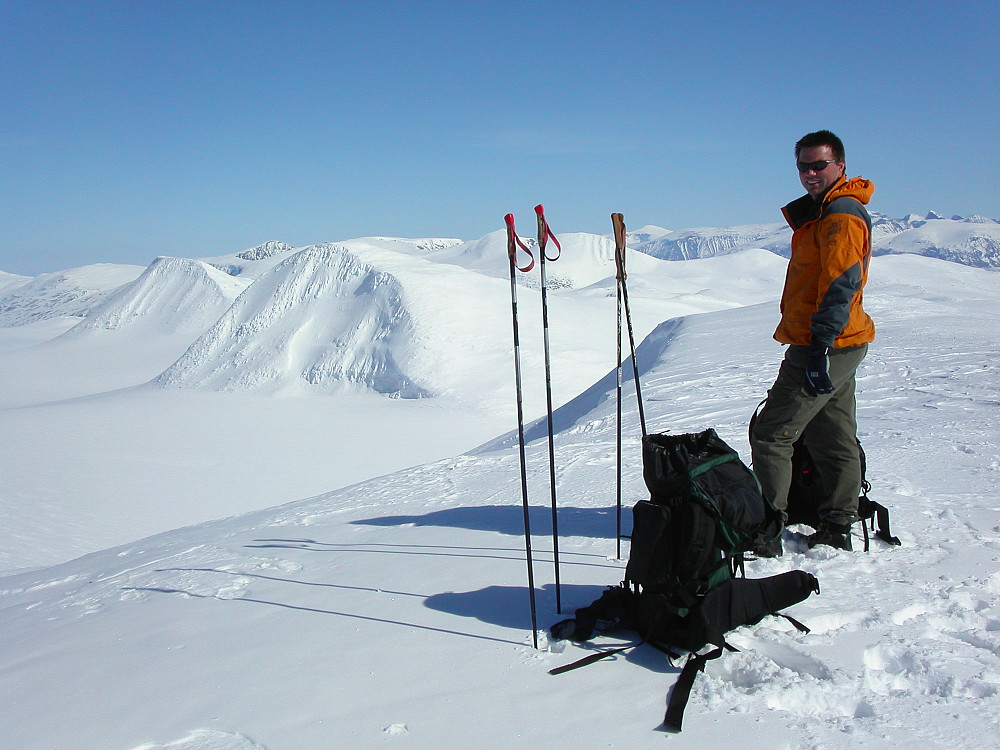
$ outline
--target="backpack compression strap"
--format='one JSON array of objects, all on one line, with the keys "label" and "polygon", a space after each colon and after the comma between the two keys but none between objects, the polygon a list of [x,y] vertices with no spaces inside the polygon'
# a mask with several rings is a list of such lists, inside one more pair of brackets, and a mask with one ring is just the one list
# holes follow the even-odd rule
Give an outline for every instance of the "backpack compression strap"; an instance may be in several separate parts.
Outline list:
[{"label": "backpack compression strap", "polygon": [[859,513],[861,520],[865,544],[864,551],[869,551],[869,529],[868,524],[870,520],[872,530],[875,531],[875,536],[890,545],[895,546],[902,546],[899,538],[891,534],[888,509],[879,502],[869,499],[865,490],[859,499]]},{"label": "backpack compression strap", "polygon": [[633,644],[594,653],[587,656],[575,662],[551,669],[548,674],[556,675],[589,665],[603,659],[623,652],[641,645],[646,641],[643,639]]},{"label": "backpack compression strap", "polygon": [[664,720],[664,725],[673,731],[680,732],[684,713],[697,672],[703,671],[707,662],[719,658],[725,650],[738,651],[723,640],[723,644],[711,651],[701,655],[693,654],[689,656],[674,687],[668,698],[667,708]]},{"label": "backpack compression strap", "polygon": [[[725,650],[739,652],[736,648],[722,639],[722,644],[716,648],[704,654],[691,654],[688,658],[674,687],[668,698],[664,724],[670,730],[680,732],[684,712],[697,674],[704,670],[707,662],[721,657]],[[800,631],[806,633],[810,632],[806,626],[791,616],[780,612],[771,612],[787,620]]]}]

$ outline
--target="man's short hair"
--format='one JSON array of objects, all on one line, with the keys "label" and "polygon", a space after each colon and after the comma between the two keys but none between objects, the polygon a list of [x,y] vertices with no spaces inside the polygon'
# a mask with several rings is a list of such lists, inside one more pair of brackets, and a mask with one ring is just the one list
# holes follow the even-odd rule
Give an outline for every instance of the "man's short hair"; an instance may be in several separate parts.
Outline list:
[{"label": "man's short hair", "polygon": [[820,130],[804,136],[795,144],[795,156],[797,161],[802,149],[824,146],[829,146],[833,152],[835,159],[839,162],[845,161],[845,150],[841,139],[829,130]]}]

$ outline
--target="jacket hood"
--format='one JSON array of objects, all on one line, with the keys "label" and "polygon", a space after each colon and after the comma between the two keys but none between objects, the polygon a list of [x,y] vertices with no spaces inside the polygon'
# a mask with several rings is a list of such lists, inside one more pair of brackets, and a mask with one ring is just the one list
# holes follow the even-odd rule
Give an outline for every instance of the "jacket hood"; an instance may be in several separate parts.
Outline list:
[{"label": "jacket hood", "polygon": [[833,186],[824,197],[822,202],[826,203],[836,198],[843,197],[850,197],[854,198],[864,205],[868,204],[874,192],[874,186],[872,182],[866,179],[858,177],[848,179],[844,179]]}]

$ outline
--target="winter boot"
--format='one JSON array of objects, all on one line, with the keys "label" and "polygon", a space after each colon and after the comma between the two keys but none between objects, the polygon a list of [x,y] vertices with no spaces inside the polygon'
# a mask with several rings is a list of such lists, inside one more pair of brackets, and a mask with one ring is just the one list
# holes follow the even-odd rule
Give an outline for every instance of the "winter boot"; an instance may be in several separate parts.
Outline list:
[{"label": "winter boot", "polygon": [[826,545],[840,550],[853,551],[850,532],[851,526],[822,521],[815,533],[807,537],[807,542],[809,549],[819,545]]},{"label": "winter boot", "polygon": [[753,552],[756,558],[775,558],[783,556],[783,547],[780,535],[771,540],[757,544],[753,550]]}]

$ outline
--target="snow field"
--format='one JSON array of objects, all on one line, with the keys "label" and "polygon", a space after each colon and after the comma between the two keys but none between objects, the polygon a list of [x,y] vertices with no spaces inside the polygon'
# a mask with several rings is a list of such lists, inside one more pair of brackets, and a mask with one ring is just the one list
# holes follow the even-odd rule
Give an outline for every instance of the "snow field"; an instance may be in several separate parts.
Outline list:
[{"label": "snow field", "polygon": [[[5,461],[1,498],[28,523],[39,517],[38,496],[50,492],[49,532],[29,537],[5,531],[14,571],[0,580],[0,701],[17,719],[0,727],[0,748],[233,749],[338,747],[654,747],[658,746],[776,748],[994,748],[1000,736],[1000,529],[996,309],[1000,288],[996,274],[921,257],[876,257],[866,298],[879,335],[859,375],[859,421],[874,498],[889,507],[899,549],[873,542],[873,551],[845,553],[804,545],[801,528],[786,531],[784,557],[747,566],[753,577],[799,568],[818,575],[823,590],[791,610],[812,632],[802,635],[778,617],[732,633],[737,652],[711,663],[695,684],[682,735],[664,737],[657,729],[678,669],[645,647],[555,678],[547,670],[580,657],[592,646],[531,641],[516,439],[499,372],[465,370],[464,394],[480,388],[497,406],[472,410],[464,398],[386,399],[347,393],[313,399],[306,396],[143,387],[105,394],[105,383],[144,371],[139,363],[76,385],[75,402],[39,402],[46,382],[21,384],[0,417],[22,452]],[[678,264],[671,274],[631,276],[647,422],[651,431],[687,432],[711,427],[747,457],[746,422],[776,374],[781,350],[770,338],[781,277],[763,256],[748,253],[723,264],[724,258]],[[544,422],[529,424],[528,470],[539,625],[543,629],[621,580],[628,548],[615,559],[615,375],[603,347],[613,336],[614,287],[597,283],[551,295],[559,397],[555,416],[563,615],[555,612]],[[70,513],[87,484],[125,458],[145,515],[162,514],[158,530],[61,558],[60,520],[82,537],[89,523],[124,515],[122,495],[81,521]],[[643,496],[634,391],[625,367],[626,509]],[[25,373],[80,345],[52,343],[2,353]],[[170,525],[169,508],[187,493],[202,504],[222,494],[230,504],[204,508],[209,517]],[[540,414],[540,343],[528,339],[524,353],[533,416]],[[322,428],[324,402],[342,411],[345,425],[373,425],[350,443]],[[421,268],[415,257],[374,260],[417,300],[403,267]],[[494,337],[509,347],[504,295],[498,290]],[[59,430],[72,433],[48,462],[34,456]],[[537,329],[536,293],[524,288],[524,329]],[[168,472],[146,474],[157,464],[181,466],[189,481],[167,486]],[[406,304],[416,321],[427,320],[436,295]],[[471,347],[456,321],[441,349]],[[431,437],[459,424],[456,414],[479,422],[460,436]],[[97,416],[114,434],[103,443],[84,427]],[[591,322],[580,299],[600,307],[601,322]],[[373,477],[398,452],[401,464]],[[120,531],[136,531],[138,520],[125,518]]]}]

